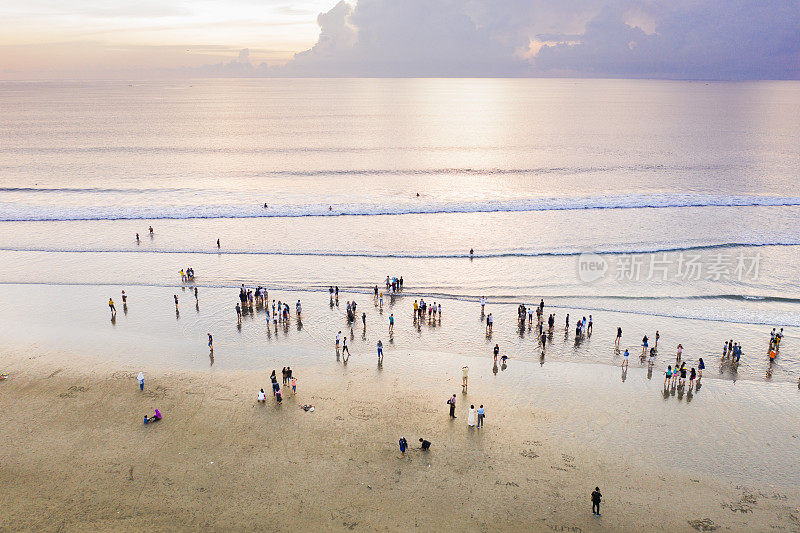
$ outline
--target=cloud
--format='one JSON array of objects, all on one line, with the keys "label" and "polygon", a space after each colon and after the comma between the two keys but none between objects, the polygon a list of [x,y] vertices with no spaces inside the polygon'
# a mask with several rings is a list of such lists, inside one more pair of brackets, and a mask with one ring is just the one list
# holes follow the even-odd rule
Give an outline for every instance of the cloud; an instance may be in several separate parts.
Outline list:
[{"label": "cloud", "polygon": [[359,0],[353,4],[342,1],[318,17],[320,36],[314,47],[299,53],[278,71],[284,75],[313,76],[576,76],[723,79],[800,78],[800,0],[564,0],[560,2],[537,0],[507,0],[499,3],[488,0]]},{"label": "cloud", "polygon": [[648,77],[702,79],[798,79],[800,75],[800,1],[768,0],[752,1],[731,0],[694,3],[651,4],[648,10],[654,14],[654,32],[650,34],[624,22],[625,12],[619,8],[606,8],[588,23],[581,35],[556,35],[540,36],[540,40],[561,41],[541,48],[534,58],[533,63],[539,71],[591,76]]},{"label": "cloud", "polygon": [[480,25],[469,13],[470,2],[459,0],[360,0],[354,5],[341,1],[329,11],[319,16],[320,40],[310,49],[297,55],[284,67],[287,73],[296,75],[357,76],[483,76],[517,75],[528,66],[514,55],[515,49],[525,41],[510,39],[508,33],[490,31]]}]

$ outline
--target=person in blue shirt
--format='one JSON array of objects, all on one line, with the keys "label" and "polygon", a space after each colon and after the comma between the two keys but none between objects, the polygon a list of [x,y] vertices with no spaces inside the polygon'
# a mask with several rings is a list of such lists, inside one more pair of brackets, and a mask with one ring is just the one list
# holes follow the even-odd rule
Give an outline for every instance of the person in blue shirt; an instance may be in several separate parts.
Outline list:
[{"label": "person in blue shirt", "polygon": [[402,456],[404,457],[406,449],[407,449],[407,442],[404,436],[399,439],[399,446]]},{"label": "person in blue shirt", "polygon": [[483,405],[481,404],[477,411],[477,427],[479,428],[483,427],[483,424],[485,416],[485,411]]}]

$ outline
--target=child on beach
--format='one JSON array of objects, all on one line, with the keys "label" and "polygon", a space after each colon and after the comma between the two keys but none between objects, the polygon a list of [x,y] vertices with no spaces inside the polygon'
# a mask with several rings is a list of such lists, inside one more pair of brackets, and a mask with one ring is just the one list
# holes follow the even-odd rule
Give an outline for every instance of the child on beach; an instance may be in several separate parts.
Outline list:
[{"label": "child on beach", "polygon": [[292,377],[291,380],[291,385],[293,394],[296,394],[296,389],[297,381],[295,377]]},{"label": "child on beach", "polygon": [[399,446],[401,453],[402,457],[404,457],[406,449],[407,449],[407,442],[404,436],[399,439]]},{"label": "child on beach", "polygon": [[137,380],[140,387],[140,391],[143,391],[144,383],[144,377],[143,372],[140,371],[137,377]]},{"label": "child on beach", "polygon": [[265,401],[265,393],[263,389],[264,388],[261,388],[258,394],[258,398],[257,401],[261,403],[264,403]]},{"label": "child on beach", "polygon": [[622,366],[623,368],[627,368],[628,367],[629,359],[629,353],[628,349],[626,349],[623,356],[623,361]]},{"label": "child on beach", "polygon": [[672,369],[671,365],[668,365],[668,367],[665,373],[665,378],[664,387],[666,388],[668,384],[672,377]]}]

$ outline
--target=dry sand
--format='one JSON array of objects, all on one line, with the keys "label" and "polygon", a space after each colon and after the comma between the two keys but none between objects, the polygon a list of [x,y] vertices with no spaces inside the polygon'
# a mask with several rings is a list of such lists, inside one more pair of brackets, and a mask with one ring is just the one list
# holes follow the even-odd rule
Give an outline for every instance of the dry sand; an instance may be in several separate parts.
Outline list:
[{"label": "dry sand", "polygon": [[[588,531],[713,530],[800,531],[797,488],[776,488],[699,475],[667,463],[654,464],[568,437],[570,419],[557,409],[532,409],[524,402],[500,407],[478,398],[493,398],[488,385],[475,379],[467,396],[458,395],[458,420],[449,421],[445,401],[457,382],[434,376],[416,378],[413,389],[403,376],[359,366],[324,372],[311,367],[294,369],[300,379],[297,397],[288,394],[280,407],[268,391],[268,373],[207,370],[170,372],[147,368],[145,392],[140,392],[134,378],[140,369],[109,362],[101,363],[50,355],[33,359],[21,355],[6,361],[12,377],[0,384],[4,418],[0,444],[0,528],[4,530],[246,530],[291,531],[333,530],[428,531]],[[487,403],[487,426],[480,430],[466,428],[466,403]],[[597,483],[604,495],[603,517],[592,517],[589,494]],[[145,427],[141,419],[158,407],[164,420]],[[404,434],[412,449],[401,459],[396,440]],[[434,442],[428,454],[417,449],[420,435]],[[265,405],[255,402],[259,386],[269,394]],[[315,404],[312,414],[298,408],[298,402]]]}]

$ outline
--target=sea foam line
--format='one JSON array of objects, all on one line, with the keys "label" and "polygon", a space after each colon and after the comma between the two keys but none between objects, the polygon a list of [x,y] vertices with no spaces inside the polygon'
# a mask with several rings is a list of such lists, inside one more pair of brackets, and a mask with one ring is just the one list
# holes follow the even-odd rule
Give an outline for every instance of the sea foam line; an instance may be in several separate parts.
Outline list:
[{"label": "sea foam line", "polygon": [[604,196],[545,198],[452,202],[437,202],[401,200],[378,203],[301,204],[273,205],[265,209],[260,205],[204,205],[170,206],[73,206],[33,205],[14,202],[0,202],[0,221],[75,221],[98,220],[131,220],[245,218],[408,215],[421,214],[525,212],[581,210],[710,207],[738,207],[761,206],[775,207],[800,206],[800,197],[733,195],[735,196],[681,193],[677,194],[635,194]]}]

